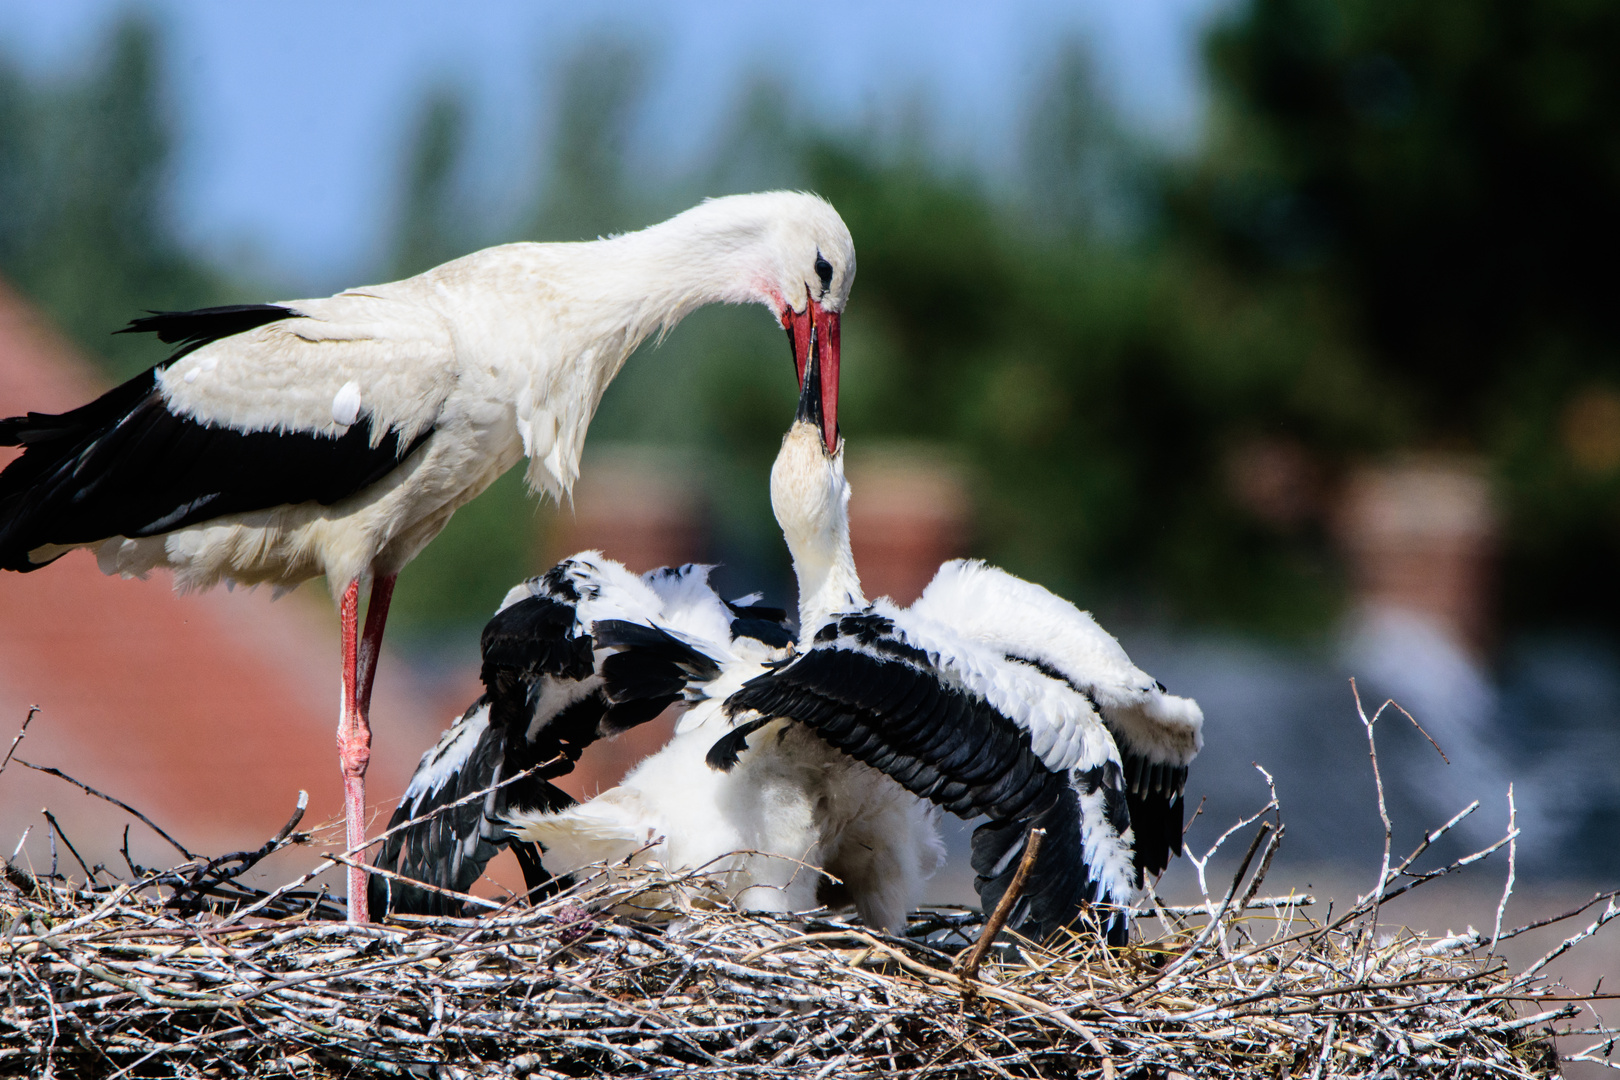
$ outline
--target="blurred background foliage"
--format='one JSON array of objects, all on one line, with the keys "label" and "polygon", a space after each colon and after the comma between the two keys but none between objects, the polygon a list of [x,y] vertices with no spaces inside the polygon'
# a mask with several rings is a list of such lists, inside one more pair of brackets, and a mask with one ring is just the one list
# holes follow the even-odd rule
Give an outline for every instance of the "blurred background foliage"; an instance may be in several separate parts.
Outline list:
[{"label": "blurred background foliage", "polygon": [[[1358,0],[1255,0],[1219,22],[1207,40],[1214,110],[1202,145],[1178,156],[1136,141],[1103,102],[1082,44],[1062,49],[1029,98],[1019,161],[993,178],[942,151],[918,107],[874,115],[863,128],[829,130],[769,77],[748,86],[707,160],[684,175],[650,180],[628,164],[650,44],[615,38],[588,40],[559,62],[539,187],[518,216],[483,211],[468,195],[470,106],[454,84],[427,85],[402,159],[392,253],[374,277],[405,276],[478,246],[518,239],[579,239],[651,223],[708,195],[783,185],[817,190],[837,205],[859,244],[859,275],[846,323],[844,429],[855,438],[945,442],[974,467],[978,552],[1105,611],[1297,637],[1328,627],[1344,591],[1332,546],[1334,484],[1351,462],[1404,449],[1462,450],[1487,456],[1505,501],[1506,627],[1583,623],[1614,630],[1620,511],[1620,375],[1612,266],[1620,179],[1620,9],[1592,0],[1444,0],[1405,6]],[[160,358],[151,341],[109,335],[139,311],[268,298],[263,285],[187,252],[172,238],[163,42],[153,25],[132,17],[107,37],[99,61],[72,81],[29,81],[0,59],[0,271],[120,379]],[[632,359],[605,399],[592,439],[672,444],[715,463],[718,549],[742,561],[780,567],[763,482],[794,396],[780,331],[756,309],[701,311],[658,349]],[[480,622],[512,581],[534,568],[539,511],[514,473],[461,513],[403,578],[396,618],[419,633]],[[1258,460],[1271,485],[1244,487]]]}]

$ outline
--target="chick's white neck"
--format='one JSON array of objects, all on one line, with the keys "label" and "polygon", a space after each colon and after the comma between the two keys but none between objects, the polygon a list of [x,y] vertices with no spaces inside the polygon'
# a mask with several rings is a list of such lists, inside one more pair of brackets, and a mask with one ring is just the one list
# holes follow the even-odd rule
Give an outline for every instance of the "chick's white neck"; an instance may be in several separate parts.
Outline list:
[{"label": "chick's white neck", "polygon": [[772,506],[792,556],[798,584],[801,647],[806,647],[817,630],[835,613],[864,607],[866,603],[851,551],[848,518],[849,486],[844,476],[842,449],[830,459],[822,449],[821,434],[817,426],[797,421],[787,435],[771,473]]}]

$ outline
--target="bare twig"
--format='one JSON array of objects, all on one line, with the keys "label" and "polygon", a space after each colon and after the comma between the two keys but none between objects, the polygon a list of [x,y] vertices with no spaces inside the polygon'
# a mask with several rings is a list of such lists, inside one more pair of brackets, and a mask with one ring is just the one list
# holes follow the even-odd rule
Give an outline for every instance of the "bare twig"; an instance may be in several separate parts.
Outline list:
[{"label": "bare twig", "polygon": [[977,940],[958,965],[958,972],[963,979],[969,981],[975,979],[984,957],[1005,924],[1024,887],[1035,862],[1045,835],[1045,829],[1032,829],[1028,836],[1024,850],[1013,878],[986,922]]},{"label": "bare twig", "polygon": [[94,796],[117,806],[139,819],[178,851],[188,861],[196,857],[169,834],[154,823],[145,815],[122,801],[97,790],[53,767],[36,765],[19,758],[17,763],[31,769],[51,775],[68,782]]},{"label": "bare twig", "polygon": [[56,818],[47,808],[41,811],[50,827],[63,842],[85,873],[87,883],[95,877],[90,868],[70,840],[65,834]]},{"label": "bare twig", "polygon": [[[559,759],[553,758],[507,777],[492,785],[435,808],[431,811],[395,825],[374,837],[367,838],[361,845],[348,849],[339,855],[328,852],[317,866],[294,881],[286,884],[271,892],[258,902],[235,912],[224,921],[228,924],[254,914],[283,896],[305,885],[327,870],[344,863],[344,859],[352,859],[362,851],[397,833],[431,820],[462,805],[485,798],[493,791],[517,782],[555,763]],[[375,869],[367,866],[368,873]]]},{"label": "bare twig", "polygon": [[1390,702],[1386,701],[1370,719],[1366,715],[1355,679],[1350,681],[1358,717],[1365,730],[1374,778],[1379,816],[1384,829],[1382,857],[1377,885],[1370,895],[1371,903],[1368,909],[1370,917],[1364,933],[1365,941],[1361,963],[1365,964],[1376,930],[1378,910],[1390,877],[1390,862],[1393,827],[1388,813],[1377,753],[1374,725]]},{"label": "bare twig", "polygon": [[0,761],[0,774],[4,771],[11,761],[18,746],[26,735],[29,726],[34,718],[40,711],[40,706],[32,704],[17,734],[12,741],[3,761]]},{"label": "bare twig", "polygon": [[1519,834],[1516,822],[1516,810],[1512,783],[1508,788],[1507,797],[1509,808],[1508,835],[1510,839],[1509,844],[1508,871],[1502,895],[1496,910],[1494,927],[1489,950],[1493,954],[1501,937],[1503,919],[1508,901],[1512,894],[1516,875],[1516,840]]},{"label": "bare twig", "polygon": [[1445,764],[1450,765],[1449,758],[1439,744],[1435,741],[1410,712],[1391,698],[1385,705],[1391,706],[1404,715],[1437,752]]},{"label": "bare twig", "polygon": [[[902,934],[881,934],[832,914],[740,912],[732,905],[723,862],[681,874],[615,862],[527,908],[510,899],[485,918],[400,918],[390,925],[354,927],[301,914],[296,882],[262,893],[237,879],[257,851],[194,861],[115,885],[33,876],[8,867],[1,944],[0,1075],[248,1075],[319,1080],[345,1075],[674,1077],[702,1072],[743,1080],[878,1074],[932,1080],[1073,1075],[1235,1078],[1287,1074],[1361,1080],[1398,1075],[1488,1076],[1495,1080],[1545,1080],[1556,1071],[1552,1036],[1579,1037],[1572,1058],[1611,1064],[1620,1029],[1575,1011],[1615,995],[1576,995],[1545,979],[1551,965],[1620,917],[1615,893],[1521,928],[1433,937],[1400,930],[1373,941],[1367,926],[1390,897],[1478,861],[1515,835],[1436,870],[1412,870],[1413,861],[1462,816],[1428,835],[1398,867],[1385,855],[1381,884],[1344,916],[1315,920],[1298,911],[1310,897],[1257,897],[1285,831],[1273,793],[1266,809],[1225,832],[1195,863],[1203,904],[1154,908],[1184,917],[1164,938],[1110,950],[1089,925],[1047,942],[986,951],[997,920],[986,920],[973,964],[953,962],[975,917],[957,910],[924,913]],[[1566,920],[1579,927],[1527,969],[1515,971],[1485,945]],[[1225,842],[1258,825],[1225,891],[1211,895],[1206,873]],[[181,888],[206,888],[215,913],[186,914],[168,905]],[[296,839],[297,813],[259,852]],[[1009,885],[1001,917],[1031,886],[1028,878]],[[331,852],[322,866],[351,863],[354,854]],[[1033,840],[1018,865],[1037,861]]]},{"label": "bare twig", "polygon": [[179,910],[192,911],[199,909],[203,898],[213,887],[241,876],[260,862],[286,845],[307,810],[308,792],[300,789],[294,810],[285,824],[261,847],[252,851],[238,851],[212,859],[195,871],[184,884],[177,886],[169,901],[169,906]]}]

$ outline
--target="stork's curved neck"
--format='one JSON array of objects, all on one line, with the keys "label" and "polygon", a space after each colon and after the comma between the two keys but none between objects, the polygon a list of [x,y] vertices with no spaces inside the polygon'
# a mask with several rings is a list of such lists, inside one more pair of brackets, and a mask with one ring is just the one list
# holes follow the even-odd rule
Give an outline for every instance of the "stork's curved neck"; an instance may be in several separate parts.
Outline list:
[{"label": "stork's curved neck", "polygon": [[426,289],[478,316],[464,321],[480,329],[472,344],[491,358],[488,370],[504,384],[490,395],[512,399],[530,487],[563,501],[577,476],[586,430],[607,386],[633,350],[651,334],[666,332],[697,307],[716,302],[768,302],[771,222],[749,199],[726,199],[705,204],[638,232],[582,243],[525,243],[488,249],[440,267],[402,285],[409,289]]},{"label": "stork's curved neck", "polygon": [[601,273],[582,283],[607,309],[619,312],[632,343],[638,343],[653,332],[666,332],[695,309],[713,303],[766,302],[771,262],[769,219],[751,211],[748,202],[721,200],[700,205],[659,224],[592,243],[584,261],[601,267]]},{"label": "stork's curved neck", "polygon": [[848,519],[849,486],[844,477],[842,450],[830,459],[823,450],[819,427],[797,421],[786,437],[771,474],[772,505],[792,556],[798,584],[801,647],[806,647],[815,633],[834,613],[865,607],[866,601],[852,555]]}]

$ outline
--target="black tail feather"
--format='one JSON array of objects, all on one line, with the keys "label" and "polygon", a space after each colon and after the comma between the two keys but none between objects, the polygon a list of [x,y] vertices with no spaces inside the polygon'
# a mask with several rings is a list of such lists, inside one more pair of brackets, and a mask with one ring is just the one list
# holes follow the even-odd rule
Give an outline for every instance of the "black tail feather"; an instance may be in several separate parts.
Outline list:
[{"label": "black tail feather", "polygon": [[717,771],[728,771],[735,767],[738,762],[740,753],[747,747],[747,740],[750,735],[772,721],[772,717],[763,717],[742,724],[717,740],[707,753],[705,760],[708,767]]},{"label": "black tail feather", "polygon": [[[284,429],[244,430],[170,411],[158,382],[159,364],[79,407],[60,414],[32,413],[0,420],[0,445],[23,446],[25,452],[0,472],[0,568],[26,572],[42,566],[28,555],[41,547],[92,544],[115,536],[140,537],[157,535],[223,516],[303,502],[331,505],[377,482],[404,461],[433,433],[428,428],[407,441],[403,432],[389,431],[373,446],[373,418],[367,414],[340,434]],[[136,321],[125,330],[156,332],[162,341],[182,345],[166,364],[211,342],[300,313],[277,305],[249,305],[189,312],[158,313]]]},{"label": "black tail feather", "polygon": [[154,333],[162,343],[182,346],[170,357],[169,363],[214,341],[252,330],[269,323],[289,318],[303,317],[302,313],[284,306],[271,304],[246,304],[221,306],[185,311],[152,311],[145,316],[136,318],[115,333]]},{"label": "black tail feather", "polygon": [[1034,865],[1006,925],[1035,940],[1042,940],[1059,928],[1074,925],[1088,907],[1093,910],[1110,946],[1121,947],[1126,943],[1129,926],[1127,911],[1102,901],[1100,884],[1090,877],[1084,857],[1081,808],[1076,790],[1066,786],[1049,806],[1031,816],[1015,820],[993,821],[977,828],[972,835],[971,864],[977,875],[975,883],[985,913],[993,911],[1011,884],[1031,831],[1038,828],[1047,830]]},{"label": "black tail feather", "polygon": [[601,668],[608,700],[616,706],[635,701],[661,701],[667,705],[683,695],[688,682],[712,679],[719,674],[719,665],[712,657],[661,629],[621,620],[600,620],[593,625],[592,632],[598,647],[617,650],[603,661]]},{"label": "black tail feather", "polygon": [[[529,776],[456,806],[457,801],[497,784],[502,777],[515,775],[526,767],[524,755],[508,745],[507,731],[488,725],[481,698],[457,725],[484,725],[474,742],[443,744],[425,758],[418,771],[437,770],[448,773],[439,788],[402,801],[389,822],[389,829],[423,818],[385,839],[374,865],[416,881],[465,894],[482,874],[490,859],[512,844],[504,820],[517,807],[553,812],[572,804],[573,798],[537,776]],[[437,891],[374,875],[367,886],[372,910],[377,917],[389,912],[429,915],[461,915],[463,902]],[[544,870],[531,852],[518,854],[530,890],[544,884]],[[459,754],[460,761],[435,759],[453,751]]]}]

